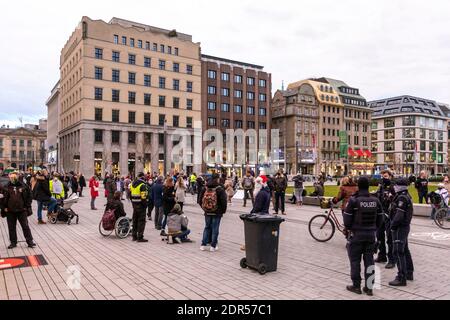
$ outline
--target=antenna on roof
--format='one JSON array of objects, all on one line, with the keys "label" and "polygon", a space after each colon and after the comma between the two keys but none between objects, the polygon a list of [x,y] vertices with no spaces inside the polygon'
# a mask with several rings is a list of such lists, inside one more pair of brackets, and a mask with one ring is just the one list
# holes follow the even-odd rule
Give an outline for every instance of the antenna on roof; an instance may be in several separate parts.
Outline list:
[{"label": "antenna on roof", "polygon": [[282,80],[282,85],[281,90],[284,91],[284,80]]},{"label": "antenna on roof", "polygon": [[23,117],[18,117],[18,118],[20,122],[22,128],[23,126]]}]

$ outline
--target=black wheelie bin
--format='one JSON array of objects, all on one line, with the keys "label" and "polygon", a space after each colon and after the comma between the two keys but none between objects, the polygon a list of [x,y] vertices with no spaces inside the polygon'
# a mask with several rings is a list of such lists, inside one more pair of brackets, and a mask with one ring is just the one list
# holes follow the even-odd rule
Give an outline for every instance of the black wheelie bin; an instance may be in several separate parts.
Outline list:
[{"label": "black wheelie bin", "polygon": [[285,220],[275,215],[261,214],[244,214],[239,217],[244,221],[245,235],[245,245],[246,257],[241,260],[240,265],[243,269],[248,267],[256,270],[262,275],[268,272],[276,271],[277,267],[279,238],[280,224]]}]

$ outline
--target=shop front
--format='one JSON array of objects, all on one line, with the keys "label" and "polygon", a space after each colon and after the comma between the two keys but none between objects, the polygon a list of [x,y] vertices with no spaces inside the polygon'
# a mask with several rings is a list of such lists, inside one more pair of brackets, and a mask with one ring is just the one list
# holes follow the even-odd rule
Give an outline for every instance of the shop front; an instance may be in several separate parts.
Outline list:
[{"label": "shop front", "polygon": [[101,152],[95,152],[94,157],[94,174],[99,177],[101,177],[103,173],[103,153]]},{"label": "shop front", "polygon": [[136,161],[136,157],[135,153],[129,153],[128,156],[128,174],[132,177],[134,178],[135,176]]}]

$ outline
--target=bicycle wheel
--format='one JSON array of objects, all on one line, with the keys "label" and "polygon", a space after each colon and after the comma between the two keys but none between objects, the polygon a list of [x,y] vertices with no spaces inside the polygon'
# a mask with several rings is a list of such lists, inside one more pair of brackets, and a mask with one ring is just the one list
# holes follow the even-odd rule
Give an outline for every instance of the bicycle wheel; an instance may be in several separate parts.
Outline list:
[{"label": "bicycle wheel", "polygon": [[312,218],[309,223],[309,233],[316,241],[321,242],[326,242],[330,240],[333,236],[335,232],[335,225],[333,221],[329,219],[327,215],[317,215]]},{"label": "bicycle wheel", "polygon": [[131,222],[129,218],[125,217],[122,217],[118,219],[115,226],[115,232],[116,236],[122,239],[127,238],[131,231]]},{"label": "bicycle wheel", "polygon": [[449,212],[447,208],[441,208],[436,212],[434,222],[435,220],[436,225],[442,229],[450,230],[450,217]]},{"label": "bicycle wheel", "polygon": [[107,237],[111,235],[114,230],[106,230],[103,228],[102,221],[100,221],[99,226],[99,231],[102,236]]}]

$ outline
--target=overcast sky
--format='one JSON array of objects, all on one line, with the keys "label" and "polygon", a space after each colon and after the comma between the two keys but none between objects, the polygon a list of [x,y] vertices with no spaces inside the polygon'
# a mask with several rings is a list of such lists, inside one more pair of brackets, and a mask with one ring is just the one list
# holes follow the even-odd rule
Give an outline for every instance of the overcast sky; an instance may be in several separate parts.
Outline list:
[{"label": "overcast sky", "polygon": [[83,16],[108,21],[114,16],[168,29],[176,29],[181,32],[191,34],[195,42],[202,42],[202,53],[262,65],[272,74],[274,91],[280,87],[283,79],[285,84],[307,78],[325,76],[340,79],[357,88],[369,100],[405,94],[410,94],[443,102],[450,103],[450,1],[382,0],[372,1],[350,0],[299,0],[295,1],[279,0],[275,1],[263,0],[190,0],[164,1],[84,0],[70,1],[27,0],[23,1],[2,1],[0,25],[2,48],[0,52],[0,124],[16,125],[21,115],[27,124],[47,115],[45,102],[59,76],[59,54],[63,46]]}]

